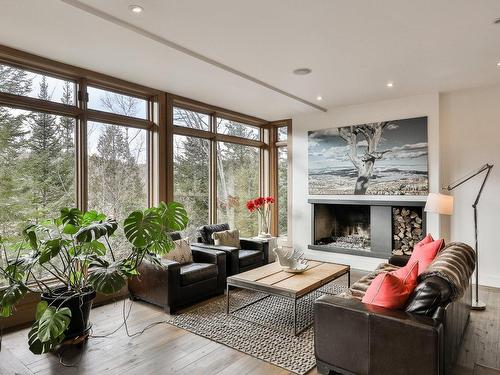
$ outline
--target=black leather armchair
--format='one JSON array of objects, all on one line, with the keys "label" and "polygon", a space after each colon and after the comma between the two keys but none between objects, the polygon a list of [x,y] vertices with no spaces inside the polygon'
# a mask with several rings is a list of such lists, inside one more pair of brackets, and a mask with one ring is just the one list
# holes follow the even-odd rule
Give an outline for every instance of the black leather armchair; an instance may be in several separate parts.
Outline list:
[{"label": "black leather armchair", "polygon": [[269,262],[269,244],[247,239],[240,239],[240,249],[228,246],[216,246],[212,238],[212,233],[231,229],[228,224],[216,224],[214,225],[207,225],[203,226],[198,229],[199,233],[198,242],[192,244],[193,249],[202,249],[212,251],[222,251],[226,253],[226,275],[230,276],[256,268]]},{"label": "black leather armchair", "polygon": [[[226,280],[226,253],[222,251],[210,251],[192,247],[193,263],[181,265],[177,262],[161,259],[161,267],[146,260],[142,262],[138,270],[140,275],[129,280],[128,287],[131,299],[145,301],[164,308],[167,313],[173,313],[194,303],[218,294],[223,294]],[[174,233],[171,238],[176,240],[181,238],[178,233]]]}]

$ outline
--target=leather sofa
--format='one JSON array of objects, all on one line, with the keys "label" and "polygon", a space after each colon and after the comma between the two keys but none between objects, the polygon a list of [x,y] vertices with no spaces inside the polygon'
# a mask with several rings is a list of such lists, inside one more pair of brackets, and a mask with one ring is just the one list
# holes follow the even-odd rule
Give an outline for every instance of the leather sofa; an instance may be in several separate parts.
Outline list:
[{"label": "leather sofa", "polygon": [[[160,258],[161,267],[145,259],[138,268],[140,275],[129,280],[128,286],[130,298],[134,300],[141,300],[164,308],[167,313],[173,313],[194,303],[218,294],[223,294],[226,281],[226,254],[222,251],[209,251],[191,247],[194,262],[182,265],[176,262]],[[174,241],[181,238],[180,234],[174,232],[171,236]]]},{"label": "leather sofa", "polygon": [[[405,310],[393,310],[362,303],[359,299],[325,295],[316,300],[314,306],[315,348],[318,370],[321,374],[334,373],[368,375],[382,374],[387,375],[395,374],[408,375],[437,375],[450,374],[457,357],[463,335],[469,319],[472,298],[470,277],[467,290],[461,299],[450,303],[450,285],[439,276],[432,276],[420,282],[412,295]],[[404,264],[404,259],[398,258],[397,262],[399,267]]]},{"label": "leather sofa", "polygon": [[259,267],[269,262],[269,244],[266,242],[253,241],[249,239],[240,238],[240,249],[228,246],[216,246],[212,238],[212,233],[228,230],[230,229],[229,224],[221,224],[207,225],[203,226],[198,229],[198,242],[192,244],[192,248],[209,250],[222,251],[226,253],[226,275],[230,276]]}]

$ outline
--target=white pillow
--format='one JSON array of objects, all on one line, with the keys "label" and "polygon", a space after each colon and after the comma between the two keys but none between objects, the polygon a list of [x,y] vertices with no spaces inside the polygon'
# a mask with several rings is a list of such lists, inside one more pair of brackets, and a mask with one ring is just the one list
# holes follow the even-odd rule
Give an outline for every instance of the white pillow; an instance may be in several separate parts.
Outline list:
[{"label": "white pillow", "polygon": [[214,240],[214,244],[217,246],[226,246],[235,247],[239,249],[241,248],[240,243],[239,234],[239,230],[235,229],[233,230],[228,230],[217,232],[212,233],[212,239]]},{"label": "white pillow", "polygon": [[171,251],[161,257],[164,259],[174,261],[180,263],[181,265],[193,262],[193,258],[189,241],[189,238],[179,239],[180,240],[173,241],[175,246]]}]

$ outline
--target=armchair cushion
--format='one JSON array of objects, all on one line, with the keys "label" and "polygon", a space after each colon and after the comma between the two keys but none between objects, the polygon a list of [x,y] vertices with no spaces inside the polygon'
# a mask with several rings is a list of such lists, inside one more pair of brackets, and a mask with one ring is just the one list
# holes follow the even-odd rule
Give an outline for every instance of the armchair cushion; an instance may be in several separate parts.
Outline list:
[{"label": "armchair cushion", "polygon": [[212,238],[212,234],[215,232],[225,231],[230,229],[229,224],[225,223],[223,224],[219,224],[207,225],[203,226],[198,229],[199,235],[203,244],[214,244],[214,242]]},{"label": "armchair cushion", "polygon": [[180,271],[181,285],[184,286],[192,284],[197,282],[206,280],[212,278],[217,277],[218,274],[217,265],[213,264],[205,263],[189,263],[181,266]]},{"label": "armchair cushion", "polygon": [[174,241],[175,248],[166,254],[161,257],[164,259],[169,260],[177,262],[182,265],[194,262],[193,261],[193,257],[188,239],[180,239]]},{"label": "armchair cushion", "polygon": [[236,230],[228,230],[217,232],[212,233],[212,238],[214,242],[215,246],[230,246],[238,248],[241,248],[240,243],[239,234],[239,230],[235,229]]},{"label": "armchair cushion", "polygon": [[260,262],[262,262],[263,255],[262,251],[254,250],[240,250],[239,253],[239,264],[241,268],[244,268]]}]

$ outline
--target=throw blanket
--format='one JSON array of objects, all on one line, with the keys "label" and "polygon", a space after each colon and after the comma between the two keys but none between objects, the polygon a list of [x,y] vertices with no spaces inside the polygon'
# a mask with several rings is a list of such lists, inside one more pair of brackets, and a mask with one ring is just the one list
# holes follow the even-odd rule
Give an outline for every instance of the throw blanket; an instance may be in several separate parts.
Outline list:
[{"label": "throw blanket", "polygon": [[475,268],[475,251],[469,246],[463,243],[458,242],[454,242],[449,244],[442,250],[438,254],[431,264],[428,267],[419,277],[420,280],[433,276],[441,277],[449,283],[452,291],[451,300],[455,301],[463,296],[469,284],[469,279]]}]

